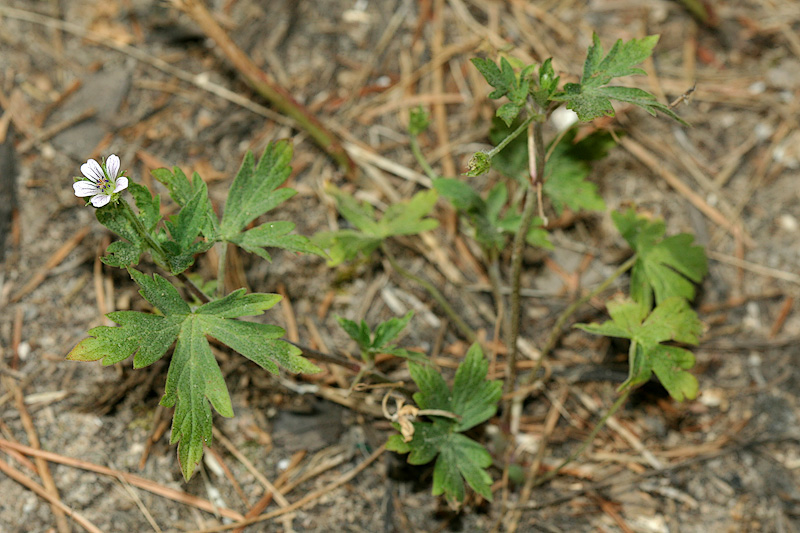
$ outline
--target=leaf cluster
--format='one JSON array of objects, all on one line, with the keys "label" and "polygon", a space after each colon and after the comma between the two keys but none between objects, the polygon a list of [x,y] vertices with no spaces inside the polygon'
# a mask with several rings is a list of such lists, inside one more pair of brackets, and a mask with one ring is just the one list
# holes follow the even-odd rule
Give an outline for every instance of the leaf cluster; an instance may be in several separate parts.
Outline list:
[{"label": "leaf cluster", "polygon": [[146,187],[132,182],[128,187],[135,201],[137,213],[124,201],[96,210],[98,220],[122,238],[109,246],[103,261],[110,265],[126,268],[139,287],[141,295],[155,307],[156,313],[121,311],[108,314],[118,327],[97,327],[68,354],[68,360],[101,361],[105,365],[117,363],[133,355],[133,366],[139,368],[153,364],[175,346],[170,363],[162,406],[175,407],[171,443],[178,443],[178,455],[184,477],[189,480],[212,436],[212,407],[221,415],[231,417],[233,412],[228,390],[206,337],[211,337],[274,374],[282,367],[292,372],[317,372],[318,368],[302,357],[298,348],[278,338],[285,334],[281,327],[236,319],[259,315],[279,302],[280,296],[272,294],[247,294],[241,289],[202,305],[190,306],[169,281],[157,274],[151,277],[134,269],[144,252],[149,252],[156,264],[171,274],[182,274],[194,263],[196,254],[206,251],[217,242],[234,244],[267,260],[272,259],[266,249],[272,247],[324,255],[308,238],[290,233],[295,227],[290,221],[266,222],[249,229],[250,224],[294,195],[296,191],[282,187],[290,173],[291,143],[282,141],[268,145],[257,165],[252,154],[248,152],[233,182],[220,220],[212,206],[205,183],[196,172],[190,180],[179,168],[154,170],[153,175],[167,190],[179,209],[176,214],[162,218],[159,194],[154,197]]},{"label": "leaf cluster", "polygon": [[502,56],[499,65],[490,59],[474,58],[473,63],[494,91],[489,94],[489,98],[496,99],[507,97],[509,101],[498,108],[496,113],[509,127],[524,108],[530,97],[540,110],[548,111],[555,105],[565,103],[568,108],[574,110],[581,121],[586,122],[604,116],[615,116],[611,100],[634,104],[653,115],[660,112],[682,123],[687,124],[667,106],[659,102],[653,95],[642,89],[607,85],[615,78],[637,74],[646,74],[644,70],[635,66],[649,58],[660,36],[656,35],[626,41],[618,40],[606,55],[597,34],[593,34],[593,43],[588,50],[580,83],[566,83],[561,90],[557,89],[560,79],[555,75],[551,59],[547,59],[539,68],[538,77],[534,75],[535,65],[521,66],[518,74],[509,60]]},{"label": "leaf cluster", "polygon": [[210,201],[206,184],[196,172],[189,179],[180,168],[152,170],[152,175],[167,188],[170,196],[180,208],[178,214],[163,218],[160,213],[160,197],[152,195],[146,187],[135,183],[128,185],[139,213],[126,213],[127,205],[119,204],[96,212],[100,222],[124,239],[111,244],[103,261],[111,266],[130,267],[138,264],[141,254],[150,252],[155,262],[173,274],[180,274],[193,265],[196,254],[207,251],[216,242],[232,243],[269,261],[271,257],[266,248],[281,248],[296,252],[324,255],[324,252],[303,236],[291,234],[296,224],[286,221],[266,222],[251,229],[245,229],[254,220],[270,211],[296,194],[293,189],[282,187],[291,172],[292,145],[287,141],[278,141],[267,146],[257,165],[252,153],[248,152],[231,186],[221,222],[217,216]]},{"label": "leaf cluster", "polygon": [[394,435],[388,440],[387,448],[400,453],[409,453],[408,463],[419,465],[435,460],[432,491],[434,495],[444,494],[448,499],[462,502],[465,496],[464,481],[479,494],[488,500],[492,499],[491,478],[486,469],[492,464],[492,458],[483,446],[463,434],[494,415],[502,393],[500,381],[486,381],[488,363],[477,343],[468,350],[465,358],[456,371],[452,389],[447,384],[439,372],[435,368],[409,363],[411,376],[420,390],[413,397],[419,409],[448,411],[457,418],[429,415],[430,421],[417,421],[413,423],[414,433],[410,442],[404,442],[401,435]]},{"label": "leaf cluster", "polygon": [[397,338],[413,317],[413,311],[409,311],[401,318],[392,318],[379,324],[373,333],[364,319],[360,323],[341,317],[336,316],[338,323],[345,331],[358,345],[363,359],[368,363],[372,363],[376,355],[383,353],[392,355],[421,363],[427,364],[428,360],[422,353],[400,348],[392,342]]},{"label": "leaf cluster", "polygon": [[411,235],[434,229],[438,226],[438,220],[428,217],[438,198],[437,192],[433,190],[422,191],[414,195],[410,200],[393,204],[378,218],[373,207],[366,202],[360,203],[351,195],[333,186],[328,186],[328,193],[334,197],[339,213],[354,227],[331,232],[318,232],[313,239],[314,243],[321,248],[328,249],[329,265],[337,265],[355,258],[360,254],[368,258],[386,239],[394,236]]},{"label": "leaf cluster", "polygon": [[637,215],[632,208],[623,213],[611,213],[616,227],[637,254],[631,273],[631,299],[608,303],[607,307],[612,320],[601,324],[580,324],[576,326],[590,333],[630,339],[629,360],[629,377],[619,390],[632,388],[648,381],[653,373],[676,401],[695,398],[698,390],[697,379],[687,371],[694,366],[695,360],[692,352],[664,342],[668,341],[696,345],[702,326],[695,311],[688,305],[695,295],[694,283],[699,282],[707,272],[707,261],[702,246],[692,245],[693,237],[685,233],[665,238],[665,224],[659,220],[653,221]]},{"label": "leaf cluster", "polygon": [[666,105],[658,102],[655,96],[639,88],[612,86],[607,85],[613,78],[637,74],[647,74],[642,68],[635,67],[651,55],[660,36],[654,35],[623,42],[620,38],[606,55],[597,33],[593,35],[593,43],[588,50],[580,83],[566,83],[562,90],[551,97],[553,101],[566,103],[567,108],[575,111],[581,121],[585,122],[604,116],[615,116],[611,100],[623,102],[638,106],[654,116],[660,112],[684,124],[688,125]]}]

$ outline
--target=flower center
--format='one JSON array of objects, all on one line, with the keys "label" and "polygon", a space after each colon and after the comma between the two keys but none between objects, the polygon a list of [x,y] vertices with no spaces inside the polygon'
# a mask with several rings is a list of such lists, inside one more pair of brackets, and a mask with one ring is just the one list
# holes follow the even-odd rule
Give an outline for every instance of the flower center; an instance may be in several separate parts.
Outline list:
[{"label": "flower center", "polygon": [[98,180],[97,185],[97,186],[103,193],[108,194],[108,190],[111,185],[111,181],[106,177],[105,176]]}]

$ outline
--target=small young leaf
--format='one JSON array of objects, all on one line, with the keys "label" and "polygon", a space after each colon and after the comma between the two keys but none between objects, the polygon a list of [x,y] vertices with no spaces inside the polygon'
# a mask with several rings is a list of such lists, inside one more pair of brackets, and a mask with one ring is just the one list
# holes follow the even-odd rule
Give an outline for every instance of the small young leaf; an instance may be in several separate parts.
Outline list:
[{"label": "small young leaf", "polygon": [[532,91],[532,96],[540,108],[547,109],[551,95],[557,90],[560,77],[556,76],[552,64],[552,58],[548,58],[539,68],[539,81],[538,86]]},{"label": "small young leaf", "polygon": [[366,352],[370,349],[372,344],[371,339],[371,334],[367,324],[363,319],[360,323],[338,316],[336,318],[339,324],[345,331],[358,345],[362,352]]},{"label": "small young leaf", "polygon": [[422,191],[416,194],[408,201],[391,205],[380,220],[375,220],[372,208],[367,204],[360,204],[350,195],[330,185],[328,192],[336,199],[339,212],[356,227],[358,231],[349,229],[340,230],[336,232],[320,232],[314,236],[313,241],[317,246],[328,250],[330,265],[336,265],[344,261],[353,259],[360,253],[368,257],[387,237],[416,234],[436,228],[439,222],[432,218],[427,218],[439,196],[435,190]]},{"label": "small young leaf", "polygon": [[654,372],[663,385],[674,399],[682,402],[684,398],[695,399],[698,387],[696,378],[687,372],[694,364],[694,356],[683,348],[661,344],[666,341],[674,341],[697,345],[702,326],[696,314],[683,297],[670,297],[662,302],[648,315],[648,310],[634,300],[610,301],[607,307],[613,320],[600,324],[578,324],[577,327],[591,333],[608,336],[626,338],[632,341],[629,356],[629,378],[620,386],[620,390],[634,387],[648,381]]},{"label": "small young leaf", "polygon": [[342,317],[336,317],[339,324],[358,345],[365,361],[369,362],[374,361],[375,355],[382,353],[404,358],[424,364],[429,364],[427,357],[423,354],[398,347],[391,343],[407,325],[413,316],[413,310],[409,312],[401,318],[393,318],[379,324],[375,329],[374,334],[370,331],[369,327],[365,321],[358,323]]},{"label": "small young leaf", "polygon": [[401,318],[393,318],[381,323],[375,328],[374,337],[371,344],[373,348],[380,349],[388,344],[395,339],[408,324],[414,315],[414,311],[409,311]]},{"label": "small young leaf", "polygon": [[421,105],[410,110],[409,131],[410,135],[415,136],[419,135],[428,129],[429,123],[429,115],[424,110]]},{"label": "small young leaf", "polygon": [[491,457],[482,446],[460,433],[488,419],[495,414],[502,391],[500,381],[486,381],[488,365],[479,345],[475,344],[469,350],[464,360],[457,370],[452,390],[447,385],[442,377],[435,369],[414,364],[409,365],[412,377],[420,391],[413,396],[420,409],[436,409],[450,412],[457,416],[458,420],[430,415],[432,422],[418,421],[413,423],[414,431],[412,441],[405,443],[396,438],[390,439],[391,448],[401,453],[410,452],[408,460],[409,464],[424,464],[436,458],[433,480],[433,495],[443,494],[450,500],[463,501],[465,496],[464,481],[485,498],[491,501],[491,478],[486,470],[492,463]]}]

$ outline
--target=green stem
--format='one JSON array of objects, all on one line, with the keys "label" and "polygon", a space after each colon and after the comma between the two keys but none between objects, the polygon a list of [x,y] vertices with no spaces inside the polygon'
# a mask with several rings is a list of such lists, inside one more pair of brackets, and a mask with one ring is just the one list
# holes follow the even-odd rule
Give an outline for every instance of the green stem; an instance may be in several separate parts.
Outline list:
[{"label": "green stem", "polygon": [[555,345],[562,333],[563,326],[567,321],[576,311],[580,307],[605,290],[620,276],[632,268],[638,258],[635,254],[617,268],[610,276],[590,292],[573,302],[563,311],[554,324],[552,328],[545,344],[542,348],[537,363],[528,376],[526,385],[531,385],[535,380],[544,360]]},{"label": "green stem", "polygon": [[447,301],[441,293],[433,284],[409,271],[400,265],[388,249],[385,243],[382,243],[381,248],[393,269],[406,278],[418,284],[424,288],[444,310],[459,330],[471,343],[477,341],[477,336],[471,328],[458,314]]},{"label": "green stem", "polygon": [[124,200],[120,200],[124,214],[131,223],[133,227],[140,236],[147,244],[151,251],[151,255],[157,266],[166,272],[177,277],[204,303],[209,303],[212,299],[206,294],[190,279],[183,273],[174,274],[171,270],[165,263],[166,253],[162,246],[154,239],[146,229],[139,218],[133,211],[129,204]]},{"label": "green stem", "polygon": [[522,124],[507,137],[505,138],[496,146],[486,154],[491,159],[517,137],[526,130],[531,123],[539,117],[538,115],[534,114],[527,118]]},{"label": "green stem", "polygon": [[510,321],[510,335],[508,342],[509,357],[507,362],[504,387],[505,405],[503,412],[503,422],[507,425],[510,420],[511,412],[512,393],[515,388],[517,375],[516,363],[518,354],[518,341],[521,319],[520,313],[521,307],[521,282],[522,262],[526,236],[532,223],[537,202],[537,196],[534,184],[542,181],[544,174],[545,153],[543,139],[543,122],[535,122],[529,133],[533,138],[533,152],[528,156],[535,159],[531,174],[531,179],[527,187],[525,201],[520,226],[514,237],[512,253],[512,275]]},{"label": "green stem", "polygon": [[220,241],[218,248],[218,256],[219,254],[218,263],[217,286],[216,292],[218,297],[222,297],[225,293],[225,284],[226,262],[228,246],[228,242],[224,241]]},{"label": "green stem", "polygon": [[604,416],[600,420],[578,449],[560,463],[557,467],[538,478],[532,477],[531,488],[538,486],[555,477],[562,469],[581,455],[589,446],[606,423],[623,405],[630,395],[631,390],[629,387],[615,402]]},{"label": "green stem", "polygon": [[433,169],[423,154],[420,147],[417,136],[411,134],[410,139],[410,148],[415,158],[426,174],[431,180],[436,180],[439,176]]},{"label": "green stem", "polygon": [[[123,208],[123,211],[126,217],[140,236],[152,250],[158,253],[159,257],[157,262],[162,262],[166,257],[166,253],[162,246],[156,241],[152,237],[146,229],[139,218],[133,211],[127,201],[120,199],[120,202]],[[164,270],[170,271],[165,268]],[[159,266],[163,266],[160,263]]]}]

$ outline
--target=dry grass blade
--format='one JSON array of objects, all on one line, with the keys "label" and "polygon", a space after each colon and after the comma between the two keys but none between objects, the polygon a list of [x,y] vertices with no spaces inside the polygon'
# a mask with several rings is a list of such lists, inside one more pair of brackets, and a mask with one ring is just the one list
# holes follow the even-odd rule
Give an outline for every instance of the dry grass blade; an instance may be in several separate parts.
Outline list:
[{"label": "dry grass blade", "polygon": [[89,533],[103,533],[101,530],[80,514],[71,509],[62,503],[59,499],[55,497],[43,487],[39,485],[1,459],[0,460],[0,471],[6,474],[9,478],[13,479],[35,493],[42,498],[47,501],[54,507],[58,508],[64,516],[69,516],[78,524]]},{"label": "dry grass blade", "polygon": [[40,457],[48,461],[74,467],[117,478],[122,478],[132,485],[177,502],[192,506],[210,513],[218,513],[222,516],[236,520],[242,520],[244,516],[232,510],[216,506],[209,501],[184,492],[169,488],[147,479],[135,475],[94,464],[86,461],[66,457],[58,454],[37,449],[0,438],[0,448],[11,449],[35,457]]},{"label": "dry grass blade", "polygon": [[213,533],[230,530],[265,521],[288,513],[298,509],[343,485],[351,480],[368,466],[374,462],[386,449],[386,445],[384,444],[374,452],[364,461],[354,468],[329,485],[311,493],[285,508],[278,510],[250,519],[227,525],[195,531],[194,533]]},{"label": "dry grass blade", "polygon": [[62,262],[73,249],[87,236],[91,229],[91,226],[85,226],[78,231],[66,242],[53,253],[46,262],[30,279],[10,300],[11,303],[16,302],[39,286],[46,278],[50,270]]}]

